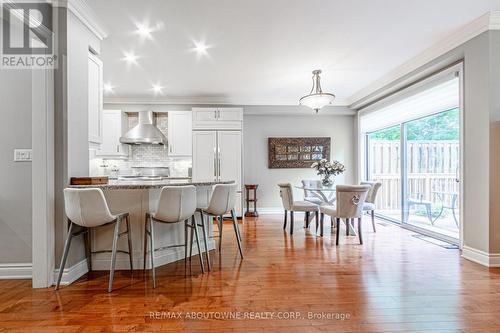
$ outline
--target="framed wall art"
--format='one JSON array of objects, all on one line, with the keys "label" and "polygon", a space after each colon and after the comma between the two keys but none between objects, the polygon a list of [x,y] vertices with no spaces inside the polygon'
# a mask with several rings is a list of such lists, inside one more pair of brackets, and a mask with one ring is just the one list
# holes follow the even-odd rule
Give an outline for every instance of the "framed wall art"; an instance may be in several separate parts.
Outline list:
[{"label": "framed wall art", "polygon": [[286,137],[282,138],[268,138],[268,167],[272,169],[283,168],[309,168],[313,162],[323,159],[330,160],[330,150],[331,138],[327,137],[305,137],[295,138]]}]

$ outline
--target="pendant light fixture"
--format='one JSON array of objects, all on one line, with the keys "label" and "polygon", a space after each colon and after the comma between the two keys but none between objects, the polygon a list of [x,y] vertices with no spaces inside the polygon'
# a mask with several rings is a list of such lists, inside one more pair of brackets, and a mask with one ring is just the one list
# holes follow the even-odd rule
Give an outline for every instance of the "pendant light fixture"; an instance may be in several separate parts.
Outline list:
[{"label": "pendant light fixture", "polygon": [[320,78],[321,70],[312,70],[313,78],[312,76],[313,84],[312,88],[309,94],[303,97],[299,100],[299,104],[306,106],[316,111],[316,114],[322,108],[327,105],[331,105],[335,98],[335,95],[328,93],[324,93],[321,87]]}]

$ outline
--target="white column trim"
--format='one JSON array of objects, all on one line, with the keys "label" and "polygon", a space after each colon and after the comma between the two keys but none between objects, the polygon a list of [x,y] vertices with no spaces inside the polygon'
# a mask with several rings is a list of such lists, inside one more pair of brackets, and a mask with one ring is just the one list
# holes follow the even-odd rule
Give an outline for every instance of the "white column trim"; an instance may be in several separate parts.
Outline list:
[{"label": "white column trim", "polygon": [[55,232],[54,219],[54,70],[32,70],[32,149],[33,153],[32,164],[32,277],[33,288],[42,288],[52,285],[55,252],[54,237]]}]

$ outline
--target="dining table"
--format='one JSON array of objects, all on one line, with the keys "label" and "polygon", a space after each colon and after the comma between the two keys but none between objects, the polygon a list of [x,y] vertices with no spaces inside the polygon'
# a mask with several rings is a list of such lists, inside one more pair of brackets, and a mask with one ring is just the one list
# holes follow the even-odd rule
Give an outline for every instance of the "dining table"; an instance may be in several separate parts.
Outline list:
[{"label": "dining table", "polygon": [[[335,206],[336,200],[336,184],[329,185],[325,185],[319,184],[317,185],[311,184],[307,186],[299,185],[295,186],[295,188],[299,189],[304,191],[304,193],[308,193],[307,197],[314,197],[320,199],[320,206]],[[357,233],[353,225],[349,223],[349,235],[357,236]],[[308,219],[312,220],[312,214]],[[307,225],[309,225],[310,221],[307,221]],[[331,225],[335,228],[335,223]]]}]

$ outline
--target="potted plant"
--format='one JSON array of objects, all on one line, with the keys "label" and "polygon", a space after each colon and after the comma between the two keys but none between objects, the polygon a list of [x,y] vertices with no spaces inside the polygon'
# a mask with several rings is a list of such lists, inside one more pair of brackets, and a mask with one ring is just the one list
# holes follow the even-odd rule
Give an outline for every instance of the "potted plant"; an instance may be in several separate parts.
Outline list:
[{"label": "potted plant", "polygon": [[320,175],[323,185],[326,186],[332,185],[335,181],[330,177],[342,174],[345,170],[345,166],[340,162],[335,160],[333,161],[328,161],[325,159],[321,159],[321,160],[313,163],[310,167],[316,170],[318,175]]}]

